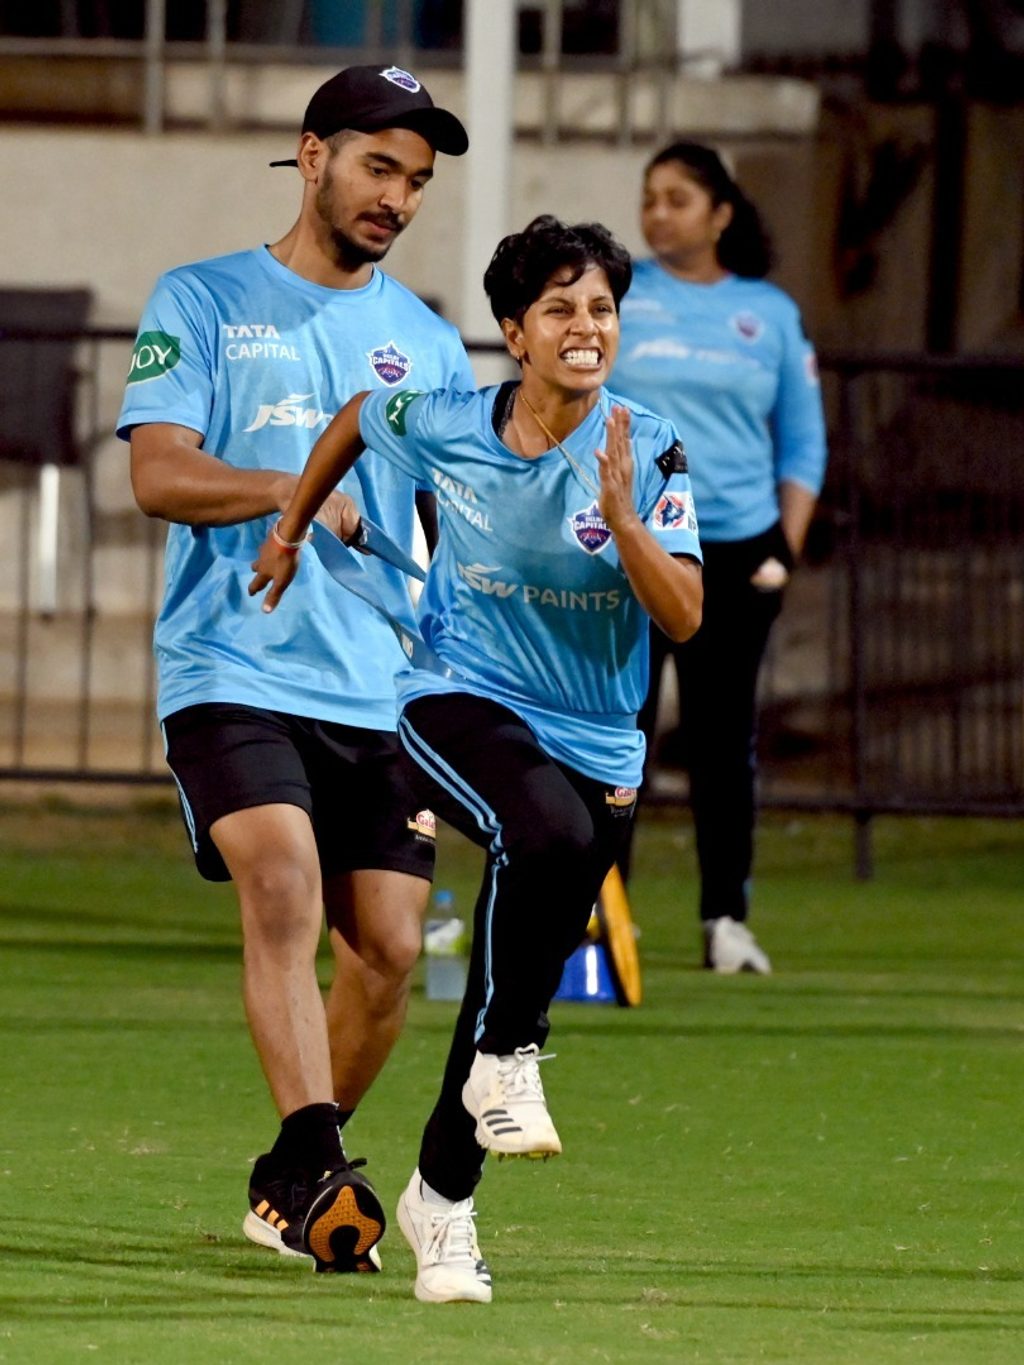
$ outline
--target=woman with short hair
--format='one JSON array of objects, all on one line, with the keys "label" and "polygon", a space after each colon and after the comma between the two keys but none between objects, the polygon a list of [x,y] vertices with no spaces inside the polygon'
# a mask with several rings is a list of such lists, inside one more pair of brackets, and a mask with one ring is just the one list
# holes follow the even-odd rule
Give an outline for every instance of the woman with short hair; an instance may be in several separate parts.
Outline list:
[{"label": "woman with short hair", "polygon": [[581,941],[602,882],[617,857],[632,816],[645,745],[635,717],[647,689],[648,620],[679,641],[691,635],[700,621],[701,579],[696,519],[678,436],[669,423],[604,388],[618,348],[618,308],[631,276],[628,254],[600,224],[566,226],[546,215],[501,242],[485,275],[485,289],[521,379],[472,392],[357,394],[317,440],[295,494],[260,552],[251,592],[270,586],[264,606],[271,610],[296,572],[302,539],[316,510],[366,446],[436,490],[441,535],[419,604],[421,632],[437,663],[399,676],[400,738],[422,772],[430,807],[486,851],[468,978],[438,1101],[424,1131],[419,1165],[399,1203],[398,1220],[419,1261],[415,1295],[423,1301],[491,1300],[491,1279],[475,1240],[473,1195],[487,1150],[506,1156],[550,1156],[562,1149],[547,1108],[538,1068],[549,1027],[547,1012],[567,959]]}]

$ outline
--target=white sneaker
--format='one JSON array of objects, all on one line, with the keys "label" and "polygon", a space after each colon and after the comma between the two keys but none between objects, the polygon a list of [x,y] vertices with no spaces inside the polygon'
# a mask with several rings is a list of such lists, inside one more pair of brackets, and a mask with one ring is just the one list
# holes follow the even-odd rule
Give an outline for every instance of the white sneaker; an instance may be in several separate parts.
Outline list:
[{"label": "white sneaker", "polygon": [[770,959],[759,945],[747,925],[726,915],[718,918],[704,921],[704,966],[720,974],[735,974],[742,971],[764,974],[772,974]]},{"label": "white sneaker", "polygon": [[442,1204],[423,1197],[420,1173],[417,1168],[398,1202],[397,1217],[400,1228],[417,1258],[415,1297],[422,1302],[492,1302],[492,1288],[490,1272],[480,1253],[474,1224],[475,1214],[473,1198]]},{"label": "white sneaker", "polygon": [[462,1093],[464,1107],[477,1122],[475,1135],[478,1144],[499,1156],[516,1156],[546,1158],[561,1153],[561,1144],[547,1109],[537,1063],[554,1055],[542,1056],[535,1044],[504,1056],[476,1053],[469,1076]]}]

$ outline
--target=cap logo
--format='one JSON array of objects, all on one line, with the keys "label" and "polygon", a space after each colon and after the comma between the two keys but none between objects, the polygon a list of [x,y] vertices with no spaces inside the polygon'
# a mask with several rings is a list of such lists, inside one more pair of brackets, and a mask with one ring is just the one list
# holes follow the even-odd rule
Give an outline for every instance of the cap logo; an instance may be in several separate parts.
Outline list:
[{"label": "cap logo", "polygon": [[367,353],[371,366],[381,382],[390,387],[397,385],[407,376],[412,367],[411,359],[398,350],[393,341],[389,341],[385,346],[377,348]]},{"label": "cap logo", "polygon": [[382,77],[391,83],[411,93],[417,93],[421,88],[419,81],[408,72],[395,66],[391,66],[380,73]]}]

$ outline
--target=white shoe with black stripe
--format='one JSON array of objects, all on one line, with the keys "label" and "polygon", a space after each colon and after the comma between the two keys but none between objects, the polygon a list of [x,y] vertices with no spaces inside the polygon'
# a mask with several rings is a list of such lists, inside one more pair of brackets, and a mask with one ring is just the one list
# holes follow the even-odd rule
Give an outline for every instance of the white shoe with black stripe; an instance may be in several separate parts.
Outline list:
[{"label": "white shoe with black stripe", "polygon": [[554,1054],[542,1056],[534,1043],[509,1055],[494,1055],[477,1052],[462,1094],[464,1106],[476,1122],[476,1140],[483,1147],[500,1157],[528,1157],[545,1159],[561,1152],[561,1143],[547,1109],[538,1063]]},{"label": "white shoe with black stripe", "polygon": [[476,1215],[472,1198],[454,1202],[442,1198],[424,1185],[417,1168],[397,1205],[397,1222],[418,1260],[414,1294],[420,1302],[491,1302],[492,1288],[490,1272],[480,1253],[474,1223]]}]

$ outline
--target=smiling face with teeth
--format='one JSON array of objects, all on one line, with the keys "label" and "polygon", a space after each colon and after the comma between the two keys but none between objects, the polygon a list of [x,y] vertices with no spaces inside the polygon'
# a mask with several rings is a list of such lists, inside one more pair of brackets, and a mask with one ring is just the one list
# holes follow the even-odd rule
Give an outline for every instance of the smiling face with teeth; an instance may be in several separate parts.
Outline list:
[{"label": "smiling face with teeth", "polygon": [[606,380],[615,360],[619,341],[619,320],[617,304],[605,269],[593,264],[579,273],[574,269],[556,270],[534,302],[526,309],[520,321],[504,319],[503,329],[510,352],[523,365],[523,377],[557,392],[566,398],[594,394]]}]

